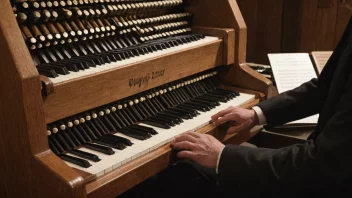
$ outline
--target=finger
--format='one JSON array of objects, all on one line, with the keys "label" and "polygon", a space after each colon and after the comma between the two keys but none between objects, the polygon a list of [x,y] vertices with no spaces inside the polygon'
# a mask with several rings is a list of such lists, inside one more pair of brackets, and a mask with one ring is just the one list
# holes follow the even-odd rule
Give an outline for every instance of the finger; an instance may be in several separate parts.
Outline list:
[{"label": "finger", "polygon": [[196,138],[188,133],[184,133],[186,134],[183,134],[174,138],[171,142],[172,144],[175,143],[184,141],[188,141],[194,143],[196,142]]},{"label": "finger", "polygon": [[189,160],[196,161],[196,154],[194,152],[190,151],[182,151],[178,153],[177,156],[178,158],[189,159]]},{"label": "finger", "polygon": [[212,121],[216,121],[219,117],[223,117],[225,115],[230,113],[233,109],[232,107],[228,107],[228,108],[219,112],[211,117]]},{"label": "finger", "polygon": [[193,137],[196,138],[200,138],[201,136],[201,134],[194,132],[190,132],[186,133]]},{"label": "finger", "polygon": [[225,116],[220,118],[213,123],[217,126],[223,123],[230,121],[234,121],[236,122],[237,115],[235,113],[231,113],[226,115]]},{"label": "finger", "polygon": [[196,149],[196,145],[194,143],[186,141],[181,141],[183,142],[177,142],[173,144],[172,145],[173,148],[177,150],[189,150],[194,151]]},{"label": "finger", "polygon": [[244,130],[244,126],[242,123],[241,125],[230,127],[227,131],[228,134],[232,134],[242,132]]}]

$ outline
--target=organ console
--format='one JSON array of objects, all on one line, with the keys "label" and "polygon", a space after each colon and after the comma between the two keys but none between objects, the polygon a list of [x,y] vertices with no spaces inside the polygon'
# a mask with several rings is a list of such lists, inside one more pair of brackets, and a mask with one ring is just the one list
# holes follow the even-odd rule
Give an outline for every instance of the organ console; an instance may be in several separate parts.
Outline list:
[{"label": "organ console", "polygon": [[222,129],[210,123],[210,116],[229,106],[251,107],[271,95],[271,82],[255,72],[245,64],[246,41],[246,27],[235,0],[59,0],[4,0],[0,9],[0,94],[0,159],[0,192],[7,197],[115,197],[170,165],[174,160],[168,144],[174,136],[190,130],[211,134],[225,142],[240,143],[249,139],[252,134],[225,135]]}]

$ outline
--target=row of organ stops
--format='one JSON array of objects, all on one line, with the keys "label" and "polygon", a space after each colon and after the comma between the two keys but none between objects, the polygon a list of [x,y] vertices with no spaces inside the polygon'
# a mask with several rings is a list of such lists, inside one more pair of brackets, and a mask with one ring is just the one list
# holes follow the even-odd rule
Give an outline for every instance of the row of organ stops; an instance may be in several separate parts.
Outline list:
[{"label": "row of organ stops", "polygon": [[[68,9],[46,10],[48,9],[30,11],[26,13],[22,12],[15,12],[16,16],[24,37],[27,42],[29,49],[33,50],[37,48],[47,47],[55,45],[75,42],[79,41],[84,41],[88,39],[96,39],[108,36],[112,36],[116,34],[125,34],[132,33],[142,41],[153,39],[155,34],[165,31],[174,29],[190,25],[190,14],[186,13],[170,14],[165,13],[164,15],[154,16],[143,18],[134,14],[126,15],[116,15],[103,5],[97,7],[83,8],[75,7]],[[114,10],[113,7],[118,7],[116,6],[106,6]],[[73,17],[76,15],[82,16],[86,17]]]},{"label": "row of organ stops", "polygon": [[[169,129],[184,122],[184,120],[192,119],[198,116],[202,112],[206,112],[218,106],[221,102],[225,103],[239,96],[239,93],[218,88],[214,83],[212,78],[218,72],[210,72],[201,75],[165,85],[135,96],[77,115],[71,117],[48,125],[48,137],[50,149],[64,160],[86,168],[90,166],[89,161],[99,162],[99,157],[89,152],[80,150],[81,147],[107,155],[115,155],[113,149],[122,150],[128,147],[133,147],[132,138],[143,141],[158,135],[156,128]],[[140,126],[139,122],[145,124]]]},{"label": "row of organ stops", "polygon": [[[78,19],[70,21],[54,22],[49,22],[45,24],[20,24],[23,35],[30,49],[34,50],[38,48],[54,46],[58,44],[73,43],[73,42],[90,40],[113,36],[117,33],[120,35],[126,35],[130,34],[135,37],[138,41],[142,42],[167,36],[166,32],[189,26],[190,24],[189,20],[190,14],[186,13],[180,13],[176,14],[171,14],[139,20],[142,25],[146,25],[156,21],[160,24],[151,25],[147,27],[143,27],[137,26],[130,28],[118,30],[119,24],[119,19],[92,19],[88,20],[84,19]],[[124,17],[119,17],[122,22]]]},{"label": "row of organ stops", "polygon": [[[31,23],[44,22],[51,20],[52,21],[63,20],[73,18],[86,18],[84,19],[93,18],[119,16],[137,16],[141,18],[144,18],[149,15],[161,15],[171,7],[177,6],[182,4],[182,0],[165,0],[161,1],[150,2],[142,3],[138,3],[142,5],[137,8],[130,8],[132,4],[135,7],[133,3],[131,4],[104,5],[95,5],[80,7],[74,7],[76,6],[66,8],[62,7],[56,8],[51,8],[40,7],[41,4],[37,2],[31,2],[37,5],[38,8],[30,9],[18,9],[15,7],[13,8],[18,17],[20,23],[22,23],[27,21]],[[23,2],[27,5],[24,7],[28,7],[27,2]],[[29,17],[25,15],[29,13]]]},{"label": "row of organ stops", "polygon": [[169,8],[181,4],[183,0],[166,0],[168,1],[162,0],[157,1],[135,0],[50,0],[46,1],[36,0],[11,0],[13,7],[14,11],[32,9],[41,9],[62,8],[76,6],[93,6],[106,5],[111,12],[120,14],[131,13],[144,13],[161,9],[165,8]]}]

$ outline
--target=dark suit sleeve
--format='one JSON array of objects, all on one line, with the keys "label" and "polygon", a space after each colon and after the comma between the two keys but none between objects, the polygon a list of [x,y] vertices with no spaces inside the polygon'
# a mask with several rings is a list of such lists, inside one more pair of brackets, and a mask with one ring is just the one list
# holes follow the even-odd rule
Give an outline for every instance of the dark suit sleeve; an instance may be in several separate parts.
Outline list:
[{"label": "dark suit sleeve", "polygon": [[[297,188],[313,187],[330,188],[339,184],[352,177],[352,91],[344,91],[344,92],[338,103],[335,113],[326,124],[322,131],[314,142],[312,139],[304,144],[299,144],[279,149],[264,149],[260,148],[256,149],[233,145],[234,146],[226,146],[221,155],[219,166],[219,175],[220,185],[229,186],[236,183],[242,185],[244,190],[249,185],[254,189],[258,187],[279,189],[290,188]],[[351,75],[345,89],[352,90],[352,79]]]},{"label": "dark suit sleeve", "polygon": [[275,126],[283,124],[292,121],[307,117],[318,113],[321,102],[319,97],[318,80],[313,78],[312,80],[303,84],[297,88],[283,93],[279,95],[268,100],[262,102],[257,105],[262,109],[262,110],[269,126]]}]

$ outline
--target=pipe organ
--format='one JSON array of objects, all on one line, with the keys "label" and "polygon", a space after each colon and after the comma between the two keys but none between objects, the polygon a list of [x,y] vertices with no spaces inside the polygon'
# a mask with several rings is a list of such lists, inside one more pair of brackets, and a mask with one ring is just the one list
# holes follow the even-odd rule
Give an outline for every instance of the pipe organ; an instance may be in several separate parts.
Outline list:
[{"label": "pipe organ", "polygon": [[230,106],[251,107],[271,94],[271,82],[256,73],[245,64],[246,38],[246,27],[235,0],[44,0],[4,0],[0,9],[0,49],[1,53],[0,68],[0,156],[3,162],[0,166],[0,192],[9,197],[115,197],[162,170],[175,161],[169,143],[173,137],[190,130],[210,134],[227,143],[240,143],[249,139],[252,134],[228,135],[224,133],[225,125],[217,127],[210,122],[210,116]]}]

